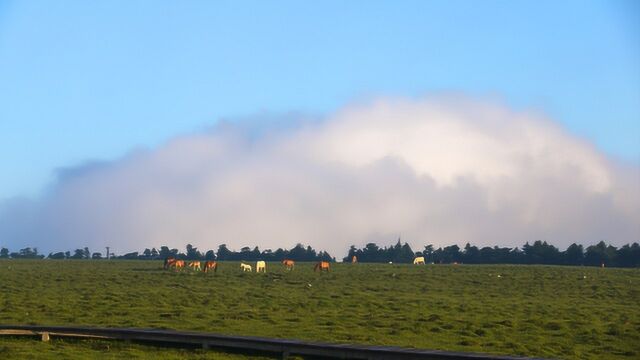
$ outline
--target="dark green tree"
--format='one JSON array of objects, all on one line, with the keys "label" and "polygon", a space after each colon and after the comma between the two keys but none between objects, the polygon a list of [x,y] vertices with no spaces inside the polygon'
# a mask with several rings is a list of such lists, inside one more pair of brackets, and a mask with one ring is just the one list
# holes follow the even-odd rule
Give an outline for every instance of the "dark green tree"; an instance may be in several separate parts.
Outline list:
[{"label": "dark green tree", "polygon": [[218,260],[231,260],[230,257],[232,253],[229,249],[228,249],[226,244],[222,244],[218,246],[217,256]]},{"label": "dark green tree", "polygon": [[564,259],[563,263],[569,265],[582,265],[584,262],[584,250],[582,245],[577,245],[575,242],[568,247],[562,255],[563,259]]},{"label": "dark green tree", "polygon": [[59,252],[55,253],[50,253],[48,256],[49,259],[64,259],[66,258],[64,253],[62,252]]},{"label": "dark green tree", "polygon": [[85,254],[84,250],[82,249],[76,249],[74,255],[70,257],[73,259],[83,259]]},{"label": "dark green tree", "polygon": [[202,254],[198,251],[196,247],[194,247],[190,244],[187,244],[186,249],[186,258],[190,260],[201,260],[202,258]]}]

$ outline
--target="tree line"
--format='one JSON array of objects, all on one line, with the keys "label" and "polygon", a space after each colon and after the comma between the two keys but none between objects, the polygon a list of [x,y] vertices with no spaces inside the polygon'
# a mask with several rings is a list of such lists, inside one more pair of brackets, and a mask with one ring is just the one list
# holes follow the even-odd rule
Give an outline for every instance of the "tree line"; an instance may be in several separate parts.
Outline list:
[{"label": "tree line", "polygon": [[50,253],[46,255],[39,253],[37,248],[28,247],[12,253],[5,247],[0,249],[0,258],[25,259],[58,259],[99,260],[103,259],[140,260],[159,260],[171,257],[184,260],[214,260],[247,261],[263,260],[268,261],[280,261],[287,259],[298,261],[336,261],[327,251],[317,251],[310,246],[299,244],[290,249],[279,248],[274,251],[268,249],[261,251],[257,246],[252,249],[248,247],[244,247],[237,251],[230,250],[225,243],[220,245],[215,253],[213,250],[202,251],[188,243],[184,252],[176,248],[171,248],[162,245],[159,249],[153,248],[147,248],[140,252],[132,252],[119,255],[111,253],[104,255],[100,252],[91,252],[88,247],[77,249],[72,253],[71,251]]},{"label": "tree line", "polygon": [[584,247],[575,243],[571,244],[566,250],[562,251],[545,241],[536,241],[532,244],[526,243],[521,248],[497,247],[499,246],[479,248],[468,243],[462,249],[457,245],[436,248],[432,245],[426,245],[422,251],[414,252],[407,243],[402,244],[400,240],[393,246],[381,248],[374,243],[370,243],[361,249],[351,246],[347,255],[342,261],[351,261],[352,257],[356,256],[359,262],[390,262],[407,263],[412,262],[415,256],[424,256],[426,263],[457,263],[480,264],[538,264],[561,265],[611,266],[618,267],[640,267],[640,245],[635,243],[617,248],[602,241],[595,245]]},{"label": "tree line", "polygon": [[[602,241],[595,245],[586,247],[573,243],[563,251],[545,241],[536,241],[532,244],[526,243],[521,248],[497,247],[478,247],[467,243],[462,249],[457,245],[436,248],[432,245],[426,245],[422,251],[414,251],[407,242],[402,243],[399,238],[395,245],[380,248],[374,243],[368,243],[361,250],[352,245],[343,261],[350,262],[353,256],[357,257],[358,262],[383,263],[411,263],[416,256],[423,256],[427,263],[507,264],[530,264],[573,265],[627,267],[640,267],[640,245],[635,243],[617,248]],[[288,259],[299,261],[336,261],[327,251],[317,251],[310,246],[299,244],[289,250],[280,248],[274,251],[267,249],[262,251],[257,247],[243,247],[238,251],[230,250],[226,244],[219,245],[217,251],[211,250],[201,251],[188,243],[184,252],[167,246],[119,255],[111,254],[107,256],[99,252],[91,252],[88,248],[76,249],[73,253],[69,251],[45,254],[40,254],[37,248],[24,248],[12,253],[6,248],[0,248],[0,258],[27,259],[89,259],[98,260],[106,258],[128,260],[157,260],[173,257],[186,260],[277,261]]]}]

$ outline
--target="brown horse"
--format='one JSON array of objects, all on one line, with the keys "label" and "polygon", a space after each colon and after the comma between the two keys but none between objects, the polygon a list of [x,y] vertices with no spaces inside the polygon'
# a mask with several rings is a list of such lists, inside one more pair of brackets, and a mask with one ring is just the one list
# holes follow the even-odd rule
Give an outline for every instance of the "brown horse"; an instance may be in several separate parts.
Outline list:
[{"label": "brown horse", "polygon": [[292,270],[294,268],[295,262],[293,260],[285,259],[281,261],[283,262],[282,263],[286,268],[288,270]]},{"label": "brown horse", "polygon": [[319,270],[321,272],[325,270],[328,272],[330,268],[330,263],[326,261],[321,261],[317,263],[316,264],[314,267],[314,272]]},{"label": "brown horse", "polygon": [[163,267],[165,270],[169,269],[169,267],[177,260],[173,257],[169,257],[165,258]]},{"label": "brown horse", "polygon": [[354,254],[354,256],[352,256],[352,264],[354,264],[358,262],[357,258]]},{"label": "brown horse", "polygon": [[200,271],[201,269],[201,262],[199,261],[190,261],[188,265],[192,270],[197,271],[195,270]]},{"label": "brown horse", "polygon": [[183,260],[175,260],[169,264],[169,268],[173,267],[176,270],[181,270],[185,265],[185,261]]},{"label": "brown horse", "polygon": [[213,270],[213,272],[217,272],[218,263],[215,261],[206,261],[203,270],[203,272],[207,273],[209,270]]}]

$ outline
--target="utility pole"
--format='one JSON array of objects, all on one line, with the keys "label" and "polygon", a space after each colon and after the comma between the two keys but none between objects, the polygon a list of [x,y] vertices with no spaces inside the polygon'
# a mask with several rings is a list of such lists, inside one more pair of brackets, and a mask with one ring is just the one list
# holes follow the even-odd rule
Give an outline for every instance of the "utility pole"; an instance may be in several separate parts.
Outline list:
[{"label": "utility pole", "polygon": [[110,254],[110,248],[108,247],[106,247],[106,259],[109,260]]}]

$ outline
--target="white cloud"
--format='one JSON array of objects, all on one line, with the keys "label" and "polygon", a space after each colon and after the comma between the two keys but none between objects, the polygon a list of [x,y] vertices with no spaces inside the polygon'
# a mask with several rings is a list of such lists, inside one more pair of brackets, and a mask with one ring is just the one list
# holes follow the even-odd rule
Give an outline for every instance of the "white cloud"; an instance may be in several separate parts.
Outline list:
[{"label": "white cloud", "polygon": [[373,240],[381,245],[393,242],[399,235],[417,249],[428,243],[443,245],[470,242],[480,245],[520,245],[540,238],[563,248],[573,242],[588,244],[603,240],[619,245],[640,240],[640,169],[618,165],[591,144],[568,133],[552,121],[534,113],[513,111],[505,106],[468,99],[435,97],[417,101],[390,99],[350,106],[320,122],[301,122],[298,126],[276,127],[252,133],[251,127],[228,124],[200,134],[178,137],[154,150],[134,152],[116,161],[75,168],[63,172],[50,194],[35,204],[4,204],[4,215],[0,212],[0,237],[14,247],[37,246],[42,249],[63,250],[87,246],[98,249],[108,245],[120,252],[167,244],[182,248],[187,242],[202,248],[215,248],[223,242],[237,249],[246,245],[264,248],[290,247],[299,241],[341,257],[350,244],[362,245]]}]

